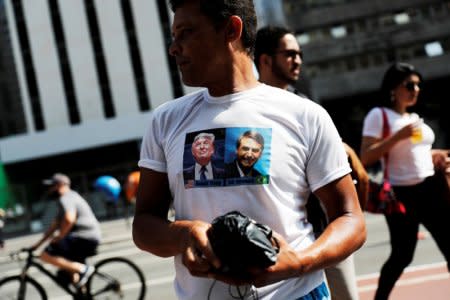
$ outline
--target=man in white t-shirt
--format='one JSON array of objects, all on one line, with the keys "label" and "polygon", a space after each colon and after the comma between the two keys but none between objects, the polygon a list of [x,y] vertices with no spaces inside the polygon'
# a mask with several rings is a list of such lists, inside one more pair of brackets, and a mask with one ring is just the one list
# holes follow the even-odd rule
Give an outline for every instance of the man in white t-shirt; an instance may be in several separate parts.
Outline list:
[{"label": "man in white t-shirt", "polygon": [[[337,263],[362,246],[366,237],[364,219],[350,174],[350,168],[338,133],[330,117],[324,109],[311,101],[288,92],[259,83],[253,73],[252,55],[256,31],[256,18],[253,1],[197,0],[171,0],[174,16],[172,28],[173,42],[168,52],[175,58],[185,84],[207,88],[163,104],[153,111],[149,126],[144,136],[139,163],[141,174],[133,226],[133,239],[139,248],[162,257],[174,257],[176,273],[174,285],[178,299],[230,299],[249,290],[260,299],[305,299],[311,297],[330,299],[324,280],[323,268]],[[235,209],[256,221],[269,226],[278,242],[279,250],[276,263],[268,268],[257,268],[249,270],[250,277],[236,278],[220,273],[221,265],[210,244],[208,234],[213,219]],[[257,181],[246,178],[225,178],[218,180],[208,180],[204,185],[185,187],[183,171],[189,159],[191,138],[201,132],[209,132],[215,135],[215,155],[223,159],[222,164],[230,162],[236,154],[236,140],[248,130],[260,133],[264,141],[264,149],[255,166],[262,175]],[[315,193],[325,205],[331,222],[319,239],[315,240],[311,225],[307,221],[304,206],[311,192]],[[175,210],[175,220],[168,220],[167,214],[171,204]]]},{"label": "man in white t-shirt", "polygon": [[[255,64],[259,73],[259,81],[266,84],[290,91],[302,96],[294,87],[300,76],[301,66],[303,62],[303,52],[292,31],[287,28],[278,26],[266,26],[258,30],[257,35],[255,49]],[[348,257],[335,265],[325,269],[326,276],[332,299],[347,300],[359,300],[353,254]],[[353,149],[345,143],[344,146],[347,153],[351,159],[352,175],[357,174],[357,190],[360,203],[365,203],[366,195],[366,191],[368,187],[368,177],[357,156]],[[308,200],[306,207],[308,214],[308,221],[312,223],[316,236],[319,236],[327,225],[328,219],[317,197],[311,195]]]}]

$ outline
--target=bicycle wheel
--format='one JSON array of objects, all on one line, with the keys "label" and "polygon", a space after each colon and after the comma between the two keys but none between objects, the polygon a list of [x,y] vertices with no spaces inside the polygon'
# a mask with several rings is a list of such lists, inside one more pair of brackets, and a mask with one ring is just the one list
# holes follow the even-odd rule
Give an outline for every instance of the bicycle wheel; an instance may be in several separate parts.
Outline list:
[{"label": "bicycle wheel", "polygon": [[21,285],[22,280],[20,276],[13,276],[4,278],[0,282],[0,298],[6,300],[37,300],[41,299],[43,300],[47,300],[47,296],[45,291],[39,283],[33,279],[27,276],[25,278],[24,285]]},{"label": "bicycle wheel", "polygon": [[97,300],[107,300],[118,299],[135,300],[133,299],[141,300],[145,298],[146,288],[145,279],[141,270],[132,262],[127,259],[119,257],[104,259],[95,265],[96,270],[95,271],[87,283],[87,288],[90,296]]}]

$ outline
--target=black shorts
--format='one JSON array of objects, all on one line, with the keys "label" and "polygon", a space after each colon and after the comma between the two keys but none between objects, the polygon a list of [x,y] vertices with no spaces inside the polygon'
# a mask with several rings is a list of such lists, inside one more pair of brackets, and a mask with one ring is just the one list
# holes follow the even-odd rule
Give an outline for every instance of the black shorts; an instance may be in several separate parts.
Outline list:
[{"label": "black shorts", "polygon": [[67,236],[59,241],[58,243],[52,243],[46,247],[45,251],[52,256],[60,256],[70,260],[79,262],[84,263],[87,257],[95,255],[99,241],[70,236]]}]

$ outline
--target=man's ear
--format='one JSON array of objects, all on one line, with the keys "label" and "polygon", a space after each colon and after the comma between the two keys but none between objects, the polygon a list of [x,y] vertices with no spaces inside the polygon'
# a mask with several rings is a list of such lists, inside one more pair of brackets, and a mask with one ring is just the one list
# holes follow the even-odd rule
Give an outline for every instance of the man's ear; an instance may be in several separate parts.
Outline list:
[{"label": "man's ear", "polygon": [[271,56],[267,54],[261,54],[260,58],[259,59],[260,66],[269,66],[269,68],[272,64],[272,56]]},{"label": "man's ear", "polygon": [[226,37],[229,42],[234,42],[240,40],[240,39],[242,35],[243,25],[242,19],[238,16],[234,15],[232,16],[231,16],[228,23],[226,27]]}]

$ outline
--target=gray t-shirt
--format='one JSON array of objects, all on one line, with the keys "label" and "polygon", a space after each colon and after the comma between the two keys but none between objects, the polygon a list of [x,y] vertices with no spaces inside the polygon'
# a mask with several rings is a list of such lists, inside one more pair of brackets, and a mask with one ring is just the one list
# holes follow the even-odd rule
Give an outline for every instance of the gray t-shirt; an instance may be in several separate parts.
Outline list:
[{"label": "gray t-shirt", "polygon": [[58,218],[62,220],[62,218],[66,212],[76,212],[76,221],[69,235],[86,239],[100,241],[101,235],[100,225],[88,203],[76,192],[71,190],[66,193],[60,197],[59,202],[59,209]]}]

